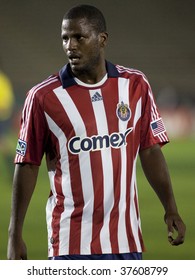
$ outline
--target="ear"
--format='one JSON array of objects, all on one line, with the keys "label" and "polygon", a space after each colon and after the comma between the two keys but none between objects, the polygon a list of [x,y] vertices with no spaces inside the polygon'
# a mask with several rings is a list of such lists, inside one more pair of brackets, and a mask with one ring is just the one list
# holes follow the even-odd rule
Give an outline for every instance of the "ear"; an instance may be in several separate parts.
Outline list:
[{"label": "ear", "polygon": [[104,48],[106,46],[108,39],[108,33],[104,32],[103,32],[99,34],[99,38],[100,46]]}]

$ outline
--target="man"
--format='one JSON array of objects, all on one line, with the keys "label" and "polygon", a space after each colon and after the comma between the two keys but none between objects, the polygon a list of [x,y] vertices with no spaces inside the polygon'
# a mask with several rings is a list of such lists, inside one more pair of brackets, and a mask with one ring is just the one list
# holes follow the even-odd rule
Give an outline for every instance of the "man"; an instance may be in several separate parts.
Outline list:
[{"label": "man", "polygon": [[[145,174],[151,185],[159,197],[165,210],[165,220],[168,230],[169,240],[172,245],[178,245],[184,242],[185,226],[178,213],[166,164],[160,148],[168,141],[165,129],[154,100],[150,86],[145,76],[139,71],[115,65],[105,60],[105,47],[108,39],[105,20],[102,14],[97,8],[87,5],[79,5],[69,10],[63,18],[61,35],[64,49],[69,61],[57,74],[50,77],[30,90],[25,102],[15,160],[16,166],[13,184],[13,196],[11,218],[9,230],[8,259],[27,259],[26,247],[22,237],[22,229],[25,216],[35,186],[39,168],[44,152],[46,156],[51,191],[47,204],[48,250],[49,258],[56,259],[141,259],[144,248],[141,231],[136,182],[136,158],[139,153]],[[175,228],[178,232],[178,236],[174,240],[171,236]]]}]

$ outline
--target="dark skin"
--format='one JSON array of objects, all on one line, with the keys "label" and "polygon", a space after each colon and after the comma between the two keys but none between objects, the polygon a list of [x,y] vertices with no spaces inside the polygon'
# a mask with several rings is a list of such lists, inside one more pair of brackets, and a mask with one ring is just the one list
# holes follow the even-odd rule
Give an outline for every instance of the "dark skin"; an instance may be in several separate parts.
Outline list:
[{"label": "dark skin", "polygon": [[[62,27],[62,34],[63,48],[69,60],[73,75],[85,83],[92,84],[99,82],[106,75],[105,60],[105,54],[104,52],[108,37],[107,33],[97,33],[87,19],[77,19],[73,20],[63,20]],[[185,226],[178,212],[173,192],[169,173],[166,162],[159,145],[158,144],[139,152],[143,169],[147,179],[159,198],[165,210],[165,221],[167,225],[168,237],[169,242],[173,245],[178,245],[184,243],[185,231]],[[35,188],[39,169],[37,165],[27,164],[16,164],[13,182],[12,207],[9,229],[9,235],[7,256],[9,260],[23,259],[27,259],[27,251],[25,243],[22,237],[23,224],[30,201]],[[172,235],[175,229],[178,233],[174,240]]]},{"label": "dark skin", "polygon": [[[168,237],[169,242],[173,245],[181,245],[184,241],[186,228],[178,212],[177,207],[174,196],[170,177],[167,165],[163,154],[159,145],[157,144],[147,149],[143,150],[139,153],[142,166],[146,177],[148,181],[156,193],[160,200],[163,206],[165,211],[164,220],[167,225]],[[173,240],[173,234],[175,230],[179,233]]]},{"label": "dark skin", "polygon": [[108,35],[104,32],[98,34],[91,24],[85,19],[69,20],[63,20],[62,25],[62,29],[61,33],[63,48],[69,60],[69,61],[73,75],[85,83],[94,84],[98,82],[105,76],[106,72],[104,53],[104,51],[107,41]]}]

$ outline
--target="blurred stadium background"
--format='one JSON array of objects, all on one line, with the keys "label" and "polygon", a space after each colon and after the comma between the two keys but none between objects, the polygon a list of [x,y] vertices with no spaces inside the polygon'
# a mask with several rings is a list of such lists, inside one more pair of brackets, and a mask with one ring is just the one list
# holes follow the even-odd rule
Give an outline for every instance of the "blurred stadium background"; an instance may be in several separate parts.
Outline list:
[{"label": "blurred stadium background", "polygon": [[[138,69],[144,72],[150,81],[155,96],[166,125],[171,142],[163,148],[170,171],[177,201],[180,212],[187,226],[186,242],[181,246],[172,248],[168,243],[166,237],[166,228],[163,221],[163,210],[158,200],[146,181],[141,170],[138,160],[138,177],[140,204],[143,230],[147,252],[144,256],[145,259],[195,259],[195,208],[194,204],[195,190],[195,91],[195,0],[183,0],[106,0],[91,1],[59,0],[26,1],[0,0],[0,69],[10,80],[14,95],[10,105],[14,103],[12,114],[5,119],[0,115],[0,237],[0,259],[6,259],[7,233],[10,212],[11,184],[13,173],[13,159],[19,125],[21,110],[27,90],[52,73],[56,72],[67,62],[61,46],[60,32],[61,20],[67,9],[78,3],[87,3],[99,7],[106,16],[109,35],[109,44],[107,48],[107,59],[115,63]],[[47,259],[47,243],[45,217],[45,205],[49,189],[46,169],[43,161],[39,176],[38,183],[26,219],[24,233],[29,253],[29,259]]]}]

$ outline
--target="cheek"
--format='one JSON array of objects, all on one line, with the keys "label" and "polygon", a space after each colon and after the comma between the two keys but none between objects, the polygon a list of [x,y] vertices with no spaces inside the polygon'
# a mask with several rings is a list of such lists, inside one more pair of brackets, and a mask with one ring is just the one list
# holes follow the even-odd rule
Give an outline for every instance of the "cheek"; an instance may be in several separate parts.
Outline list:
[{"label": "cheek", "polygon": [[66,44],[62,42],[62,47],[65,53],[66,53]]},{"label": "cheek", "polygon": [[[99,42],[95,43],[88,48],[88,52],[89,56],[94,56],[92,57],[97,56],[98,56],[100,52],[100,47],[98,43]],[[86,50],[87,52],[87,47]]]}]

